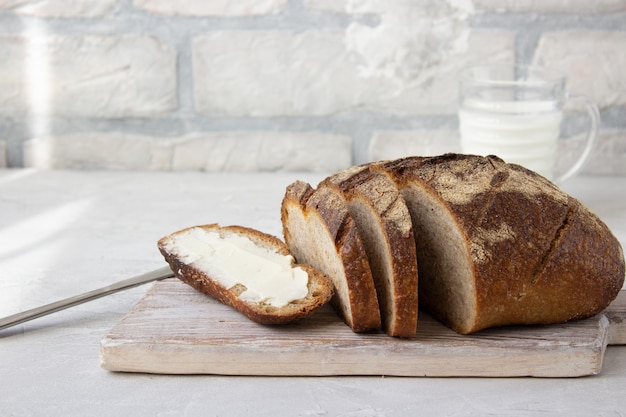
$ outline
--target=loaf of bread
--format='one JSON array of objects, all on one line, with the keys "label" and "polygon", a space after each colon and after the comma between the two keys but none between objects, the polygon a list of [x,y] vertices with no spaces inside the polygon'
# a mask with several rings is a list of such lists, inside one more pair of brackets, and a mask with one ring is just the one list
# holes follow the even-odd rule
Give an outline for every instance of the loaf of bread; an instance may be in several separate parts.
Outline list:
[{"label": "loaf of bread", "polygon": [[215,224],[184,229],[158,240],[159,249],[177,277],[200,291],[236,308],[255,322],[278,325],[302,318],[329,301],[352,330],[359,333],[382,328],[389,335],[409,338],[415,335],[418,304],[458,333],[467,334],[495,326],[560,323],[592,316],[606,308],[622,289],[625,276],[624,252],[618,240],[598,217],[577,200],[541,176],[518,165],[508,164],[496,157],[449,154],[433,157],[410,157],[349,168],[325,178],[315,189],[301,180],[288,185],[281,206],[281,218],[285,242],[255,230],[237,226],[221,227]]},{"label": "loaf of bread", "polygon": [[348,211],[343,195],[332,187],[324,187],[316,191],[308,183],[297,181],[287,187],[281,208],[281,217],[285,241],[297,261],[312,265],[331,279],[335,288],[335,295],[331,302],[340,316],[354,332],[364,332],[380,328],[381,324],[380,311],[373,278],[364,247],[355,223]]},{"label": "loaf of bread", "polygon": [[369,169],[389,176],[396,184],[408,206],[414,228],[419,272],[419,304],[457,332],[466,334],[490,327],[517,324],[559,323],[592,316],[604,309],[618,294],[624,282],[624,255],[619,242],[604,223],[578,201],[541,176],[520,166],[506,163],[499,158],[450,154],[432,158],[414,157],[372,164]]},{"label": "loaf of bread", "polygon": [[176,276],[199,291],[235,308],[252,320],[262,324],[284,324],[307,316],[330,300],[334,292],[333,284],[328,278],[310,265],[295,263],[286,245],[277,238],[253,229],[237,226],[222,227],[216,224],[212,224],[184,229],[164,237],[158,241],[158,248]]},{"label": "loaf of bread", "polygon": [[367,166],[357,166],[339,172],[327,178],[318,185],[318,191],[329,188],[338,196],[344,199],[349,213],[356,225],[368,259],[377,293],[383,329],[389,336],[408,338],[415,336],[418,316],[418,278],[414,234],[408,209],[401,194],[395,184],[388,176],[370,171]]}]

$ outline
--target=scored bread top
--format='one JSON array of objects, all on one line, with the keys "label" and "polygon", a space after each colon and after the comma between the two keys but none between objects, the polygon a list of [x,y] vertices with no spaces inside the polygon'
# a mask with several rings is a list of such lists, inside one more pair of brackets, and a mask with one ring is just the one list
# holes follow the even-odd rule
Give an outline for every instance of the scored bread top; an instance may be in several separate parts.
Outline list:
[{"label": "scored bread top", "polygon": [[409,338],[415,336],[418,317],[418,277],[414,235],[410,216],[403,198],[395,184],[385,175],[370,171],[368,165],[363,165],[346,169],[330,176],[319,184],[318,189],[329,187],[345,199],[350,215],[356,224],[366,252],[377,292],[383,329],[388,335]]},{"label": "scored bread top", "polygon": [[[541,176],[520,166],[506,163],[499,158],[450,154],[431,158],[411,157],[378,164],[373,168],[389,175],[401,189],[418,225],[428,244],[420,250],[434,258],[429,262],[420,262],[420,303],[459,333],[469,333],[488,327],[511,324],[556,323],[591,316],[605,308],[617,295],[624,282],[624,258],[620,244],[603,222],[578,201]],[[448,280],[439,265],[447,261],[450,270],[466,272]],[[462,314],[451,314],[460,303],[466,303]],[[446,252],[459,252],[453,261],[446,258]]]},{"label": "scored bread top", "polygon": [[[254,229],[238,226],[220,226],[216,224],[211,224],[184,229],[166,236],[159,240],[158,247],[174,273],[180,280],[190,285],[199,291],[235,308],[254,321],[264,324],[281,324],[291,322],[310,314],[330,300],[334,292],[333,286],[329,279],[310,265],[292,264],[292,268],[300,268],[307,273],[308,279],[306,296],[289,302],[282,306],[277,306],[265,301],[252,301],[241,297],[246,290],[246,286],[240,283],[226,287],[217,276],[212,276],[210,271],[202,267],[200,263],[195,263],[189,253],[181,253],[181,250],[175,243],[177,237],[194,229],[218,233],[222,239],[233,235],[242,236],[251,241],[259,247],[283,256],[290,256],[289,250],[285,244],[277,238]],[[236,283],[238,277],[232,277]],[[255,277],[244,277],[248,279]]]},{"label": "scored bread top", "polygon": [[314,190],[308,183],[297,181],[287,187],[281,208],[281,217],[285,241],[294,257],[300,262],[311,264],[328,276],[333,282],[336,292],[332,302],[338,312],[354,332],[363,332],[379,328],[381,324],[379,305],[369,264],[358,231],[342,197],[329,188]]}]

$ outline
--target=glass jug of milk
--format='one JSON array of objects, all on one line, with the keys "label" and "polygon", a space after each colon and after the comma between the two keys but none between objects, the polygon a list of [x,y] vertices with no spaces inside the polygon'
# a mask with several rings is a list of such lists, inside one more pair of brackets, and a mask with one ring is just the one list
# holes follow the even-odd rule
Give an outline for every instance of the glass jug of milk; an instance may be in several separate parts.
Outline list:
[{"label": "glass jug of milk", "polygon": [[542,175],[556,182],[561,182],[575,175],[583,166],[591,151],[597,135],[600,117],[597,107],[588,99],[582,98],[591,121],[584,149],[578,159],[562,174],[555,178],[554,169],[559,152],[560,128],[563,117],[563,106],[567,98],[565,76],[550,70],[531,66],[511,66],[507,67],[477,67],[468,69],[461,74],[460,89],[459,123],[462,149],[464,153],[498,156],[507,162],[517,163]]}]

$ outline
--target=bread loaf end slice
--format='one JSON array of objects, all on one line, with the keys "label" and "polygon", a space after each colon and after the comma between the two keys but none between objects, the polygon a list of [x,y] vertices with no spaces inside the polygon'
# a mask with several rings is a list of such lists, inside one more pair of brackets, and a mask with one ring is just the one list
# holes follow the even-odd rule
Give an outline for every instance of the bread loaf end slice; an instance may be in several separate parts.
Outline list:
[{"label": "bread loaf end slice", "polygon": [[459,333],[466,334],[490,327],[519,324],[549,324],[590,317],[601,311],[617,296],[624,282],[624,255],[619,242],[604,223],[578,201],[541,176],[518,165],[508,164],[496,157],[449,154],[430,158],[413,157],[377,164],[372,169],[388,174],[401,190],[411,214],[417,245],[420,305]]},{"label": "bread loaf end slice", "polygon": [[319,184],[318,189],[329,188],[339,196],[345,199],[349,212],[357,227],[365,249],[377,292],[383,330],[390,336],[409,338],[415,336],[418,319],[418,276],[415,243],[410,215],[403,198],[395,184],[385,175],[370,171],[367,164],[346,169],[327,178]]},{"label": "bread loaf end slice", "polygon": [[158,248],[177,277],[197,290],[233,307],[255,322],[271,325],[289,323],[309,315],[330,300],[334,292],[332,281],[310,265],[295,263],[285,243],[273,236],[254,229],[238,226],[222,226],[211,224],[187,228],[164,237],[158,241]]},{"label": "bread loaf end slice", "polygon": [[380,328],[381,324],[379,307],[371,271],[359,233],[353,220],[349,214],[344,200],[330,189],[325,188],[316,191],[308,183],[297,181],[287,187],[281,208],[281,218],[285,242],[298,262],[310,264],[332,279],[335,289],[335,295],[331,302],[348,326],[355,332],[364,332]]}]

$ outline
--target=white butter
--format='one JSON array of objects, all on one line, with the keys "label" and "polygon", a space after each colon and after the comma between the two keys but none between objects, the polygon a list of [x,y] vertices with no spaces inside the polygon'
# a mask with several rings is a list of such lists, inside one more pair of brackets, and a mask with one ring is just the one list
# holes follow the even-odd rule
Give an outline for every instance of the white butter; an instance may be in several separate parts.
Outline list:
[{"label": "white butter", "polygon": [[242,284],[247,288],[239,297],[244,300],[254,302],[265,302],[273,306],[281,307],[294,300],[304,298],[308,292],[308,274],[299,267],[293,268],[293,257],[285,256],[256,245],[246,237],[238,235],[229,235],[222,239],[217,232],[211,232],[198,227],[174,235],[171,239],[171,251],[182,255],[181,260],[204,272],[225,287],[230,288],[237,284]]}]

